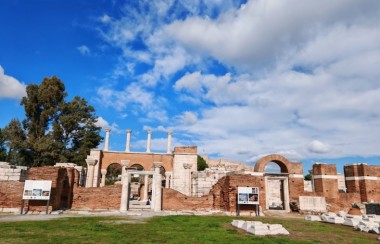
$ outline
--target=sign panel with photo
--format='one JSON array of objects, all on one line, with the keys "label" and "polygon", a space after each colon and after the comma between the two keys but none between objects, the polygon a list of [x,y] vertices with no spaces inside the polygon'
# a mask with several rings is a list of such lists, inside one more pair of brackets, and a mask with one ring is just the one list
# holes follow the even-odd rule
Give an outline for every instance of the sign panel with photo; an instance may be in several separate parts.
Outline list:
[{"label": "sign panel with photo", "polygon": [[25,182],[23,194],[23,199],[26,200],[48,200],[50,199],[51,187],[52,181],[42,180],[26,180]]},{"label": "sign panel with photo", "polygon": [[259,188],[257,187],[238,187],[238,204],[259,204]]}]

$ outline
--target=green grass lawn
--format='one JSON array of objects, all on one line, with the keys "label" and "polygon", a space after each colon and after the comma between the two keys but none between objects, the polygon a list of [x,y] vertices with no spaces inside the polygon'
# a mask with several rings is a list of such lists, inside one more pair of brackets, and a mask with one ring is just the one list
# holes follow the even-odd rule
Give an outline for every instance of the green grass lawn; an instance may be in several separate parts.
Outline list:
[{"label": "green grass lawn", "polygon": [[[85,217],[63,218],[45,221],[0,222],[0,243],[183,243],[301,243],[378,243],[376,235],[355,231],[349,227],[316,222],[310,222],[299,219],[265,218],[254,218],[265,223],[276,223],[281,224],[290,232],[290,236],[257,237],[234,228],[230,223],[235,217],[213,216],[167,216],[165,217],[155,217],[144,222],[134,223],[128,223],[129,218],[111,217]],[[247,220],[254,220],[251,218],[239,218]]]}]

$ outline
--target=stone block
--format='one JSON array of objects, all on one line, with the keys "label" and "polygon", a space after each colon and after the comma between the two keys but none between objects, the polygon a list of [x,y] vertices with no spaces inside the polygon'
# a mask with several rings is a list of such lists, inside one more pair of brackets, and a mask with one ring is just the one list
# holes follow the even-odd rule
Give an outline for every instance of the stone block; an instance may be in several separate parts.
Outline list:
[{"label": "stone block", "polygon": [[308,221],[322,221],[321,217],[317,215],[306,215],[304,219]]},{"label": "stone block", "polygon": [[289,235],[289,232],[280,224],[274,224],[267,226],[270,228],[268,228],[270,232],[270,235]]},{"label": "stone block", "polygon": [[360,219],[354,218],[346,218],[344,222],[342,224],[347,226],[351,226],[354,227],[358,225],[360,221]]},{"label": "stone block", "polygon": [[341,224],[346,220],[342,217],[335,216],[337,217],[327,217],[326,221],[325,222],[336,224]]},{"label": "stone block", "polygon": [[268,225],[264,224],[260,223],[262,224],[258,224],[250,226],[246,231],[255,235],[257,235],[261,236],[270,234],[270,232],[268,228]]},{"label": "stone block", "polygon": [[8,180],[8,176],[2,175],[0,175],[0,180]]},{"label": "stone block", "polygon": [[232,225],[238,228],[242,228],[242,227],[246,221],[240,220],[233,220],[232,223]]}]

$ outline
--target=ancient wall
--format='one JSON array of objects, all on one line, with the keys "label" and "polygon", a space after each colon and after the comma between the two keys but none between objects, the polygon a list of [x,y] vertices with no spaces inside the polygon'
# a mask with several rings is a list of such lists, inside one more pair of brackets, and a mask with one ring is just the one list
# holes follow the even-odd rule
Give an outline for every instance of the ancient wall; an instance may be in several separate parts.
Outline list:
[{"label": "ancient wall", "polygon": [[86,188],[82,187],[75,187],[74,192],[72,205],[72,209],[77,210],[120,210],[121,192],[121,185],[110,185],[110,186]]},{"label": "ancient wall", "polygon": [[165,171],[172,171],[173,155],[169,154],[146,153],[137,153],[115,152],[107,152],[103,151],[101,158],[101,169],[107,169],[108,166],[113,163],[119,163],[120,165],[121,160],[130,160],[129,166],[132,166],[134,164],[139,164],[143,166],[145,170],[152,170],[154,162],[162,162],[165,169]]},{"label": "ancient wall", "polygon": [[362,163],[358,164],[348,165],[344,166],[345,178],[346,185],[348,193],[360,193],[362,203],[363,202],[380,202],[380,166],[370,166],[366,164]]},{"label": "ancient wall", "polygon": [[165,210],[209,210],[213,208],[213,198],[211,194],[211,196],[197,197],[189,197],[179,192],[172,189],[167,188],[163,188],[163,196],[162,209]]},{"label": "ancient wall", "polygon": [[[190,149],[184,152],[186,153],[181,153],[176,147],[174,153],[172,176],[171,184],[171,188],[172,188],[184,194],[191,195],[191,173],[197,172],[197,156],[195,149],[196,151],[196,147],[185,147]],[[176,150],[177,149],[177,153]]]},{"label": "ancient wall", "polygon": [[214,184],[216,184],[220,178],[226,176],[227,172],[218,170],[205,169],[204,171],[200,171],[192,173],[192,196],[196,196],[200,197],[201,196],[208,195]]},{"label": "ancient wall", "polygon": [[19,210],[21,206],[21,203],[24,186],[24,182],[10,181],[0,181],[0,212],[13,212]]}]

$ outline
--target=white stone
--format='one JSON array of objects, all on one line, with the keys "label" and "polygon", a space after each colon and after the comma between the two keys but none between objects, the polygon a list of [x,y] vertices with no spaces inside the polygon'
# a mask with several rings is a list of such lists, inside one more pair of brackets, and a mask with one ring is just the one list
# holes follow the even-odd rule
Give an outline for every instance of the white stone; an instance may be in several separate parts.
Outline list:
[{"label": "white stone", "polygon": [[310,221],[322,221],[321,217],[317,215],[306,215],[305,218],[305,220]]},{"label": "white stone", "polygon": [[343,225],[355,227],[356,226],[359,224],[360,220],[356,218],[346,218],[344,222],[342,223]]}]

